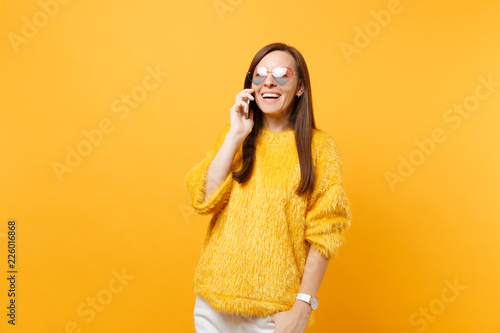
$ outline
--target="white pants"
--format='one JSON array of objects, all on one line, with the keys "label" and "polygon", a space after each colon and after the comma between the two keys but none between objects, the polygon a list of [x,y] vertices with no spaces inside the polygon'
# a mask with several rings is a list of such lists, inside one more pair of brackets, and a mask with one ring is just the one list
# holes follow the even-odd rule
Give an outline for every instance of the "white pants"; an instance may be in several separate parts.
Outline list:
[{"label": "white pants", "polygon": [[206,300],[197,295],[194,310],[194,321],[196,333],[273,333],[276,326],[271,316],[263,317],[250,317],[220,312],[212,308]]}]

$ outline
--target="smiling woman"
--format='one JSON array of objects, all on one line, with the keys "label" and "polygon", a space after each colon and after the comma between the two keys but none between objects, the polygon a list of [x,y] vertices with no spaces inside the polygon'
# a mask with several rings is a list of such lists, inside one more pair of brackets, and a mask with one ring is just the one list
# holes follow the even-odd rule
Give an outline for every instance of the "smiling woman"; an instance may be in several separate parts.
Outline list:
[{"label": "smiling woman", "polygon": [[291,69],[296,67],[295,60],[290,54],[284,51],[278,50],[269,53],[261,59],[257,66],[251,66],[250,70],[247,77],[249,80],[245,82],[245,88],[249,88],[248,81],[251,82],[251,88],[257,97],[256,101],[258,109],[263,113],[264,126],[277,132],[283,124],[288,126],[287,119],[291,113],[295,99],[301,97],[304,91],[304,84],[297,76],[299,73]]},{"label": "smiling woman", "polygon": [[200,214],[213,214],[195,271],[192,287],[197,296],[194,311],[195,332],[284,332],[294,328],[294,332],[304,332],[306,326],[314,323],[314,311],[318,305],[317,294],[329,260],[337,256],[339,247],[344,243],[344,231],[349,228],[351,216],[349,203],[343,189],[340,157],[333,137],[315,127],[308,70],[302,55],[294,48],[280,42],[264,46],[254,57],[245,78],[244,90],[236,94],[236,102],[230,110],[230,123],[225,125],[204,159],[188,172],[184,180],[194,211]]}]

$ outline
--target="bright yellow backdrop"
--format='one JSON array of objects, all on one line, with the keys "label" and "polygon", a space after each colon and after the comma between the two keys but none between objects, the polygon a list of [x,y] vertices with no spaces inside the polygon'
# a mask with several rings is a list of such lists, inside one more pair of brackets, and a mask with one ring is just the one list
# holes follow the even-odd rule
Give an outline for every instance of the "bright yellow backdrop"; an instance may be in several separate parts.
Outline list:
[{"label": "bright yellow backdrop", "polygon": [[331,262],[320,290],[317,323],[310,332],[500,333],[499,205],[500,79],[500,2],[493,0],[471,1],[377,0],[322,2],[245,0],[197,1],[22,1],[1,3],[1,82],[0,264],[2,276],[7,276],[7,221],[17,220],[16,327],[7,324],[7,279],[0,282],[1,332],[193,332],[194,297],[190,285],[209,217],[196,215],[190,209],[183,179],[188,170],[203,158],[228,118],[235,94],[242,89],[244,74],[254,54],[265,44],[277,41],[287,42],[302,51],[311,72],[316,125],[336,138],[343,160],[345,187],[352,204],[353,223],[339,257]]}]

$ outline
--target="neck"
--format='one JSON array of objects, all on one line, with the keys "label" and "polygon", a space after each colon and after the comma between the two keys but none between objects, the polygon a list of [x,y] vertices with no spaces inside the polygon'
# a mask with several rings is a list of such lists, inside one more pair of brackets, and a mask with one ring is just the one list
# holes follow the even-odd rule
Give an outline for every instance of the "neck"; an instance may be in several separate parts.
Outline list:
[{"label": "neck", "polygon": [[270,130],[274,132],[281,132],[287,130],[292,129],[289,123],[288,118],[288,114],[285,115],[279,118],[273,117],[263,114],[263,127]]}]

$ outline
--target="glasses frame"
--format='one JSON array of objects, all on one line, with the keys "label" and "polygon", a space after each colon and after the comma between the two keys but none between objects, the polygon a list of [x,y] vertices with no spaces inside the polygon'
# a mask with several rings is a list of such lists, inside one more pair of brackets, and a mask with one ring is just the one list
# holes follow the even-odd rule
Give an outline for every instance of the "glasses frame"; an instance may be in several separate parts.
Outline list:
[{"label": "glasses frame", "polygon": [[[277,68],[286,68],[286,70],[285,75],[289,73],[295,75],[296,75],[296,72],[295,72],[290,68],[286,66],[277,66],[270,70],[263,66],[256,66],[254,69],[254,73],[248,72],[247,75],[248,79],[252,82],[251,83],[257,85],[255,86],[260,86],[267,78],[268,74],[272,74],[273,79],[278,85],[282,86],[286,85],[289,81],[289,80],[282,84],[281,84],[275,79],[279,79],[283,77],[284,76],[276,77],[274,74],[274,70]],[[266,69],[267,73],[266,76],[260,84],[255,84],[253,81],[254,75],[258,68],[262,68]]]}]

